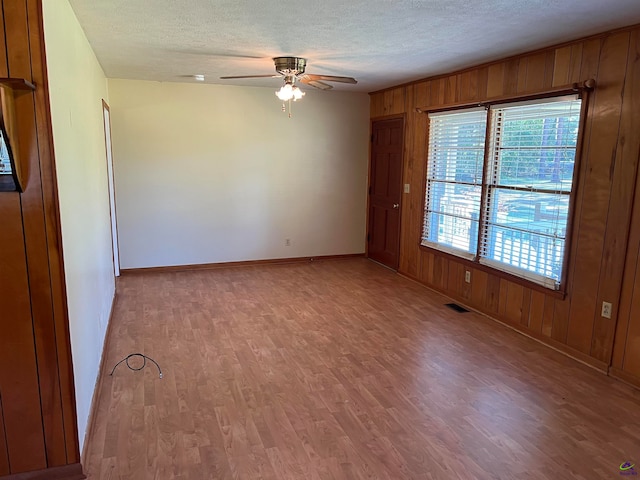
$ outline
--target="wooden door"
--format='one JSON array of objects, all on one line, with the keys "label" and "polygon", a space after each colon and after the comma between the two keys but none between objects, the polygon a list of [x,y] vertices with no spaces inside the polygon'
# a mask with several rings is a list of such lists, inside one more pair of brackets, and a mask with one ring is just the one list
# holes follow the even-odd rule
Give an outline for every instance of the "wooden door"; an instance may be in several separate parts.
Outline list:
[{"label": "wooden door", "polygon": [[397,270],[399,259],[400,215],[401,206],[404,123],[403,118],[391,119],[372,122],[372,133],[371,160],[369,185],[369,208],[368,253],[369,258]]}]

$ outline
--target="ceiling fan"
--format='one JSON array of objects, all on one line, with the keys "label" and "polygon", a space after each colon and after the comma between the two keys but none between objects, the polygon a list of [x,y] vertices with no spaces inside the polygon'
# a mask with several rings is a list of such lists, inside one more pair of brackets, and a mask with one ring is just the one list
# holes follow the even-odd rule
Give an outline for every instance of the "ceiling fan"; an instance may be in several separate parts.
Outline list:
[{"label": "ceiling fan", "polygon": [[305,73],[307,59],[299,57],[275,57],[273,60],[275,65],[275,69],[278,75],[253,75],[229,76],[219,77],[223,79],[260,78],[277,78],[281,76],[285,78],[285,87],[288,83],[292,88],[296,80],[303,84],[312,86],[322,90],[329,90],[333,88],[328,82],[338,82],[352,84],[358,83],[354,78],[350,77],[326,75],[312,74]]}]

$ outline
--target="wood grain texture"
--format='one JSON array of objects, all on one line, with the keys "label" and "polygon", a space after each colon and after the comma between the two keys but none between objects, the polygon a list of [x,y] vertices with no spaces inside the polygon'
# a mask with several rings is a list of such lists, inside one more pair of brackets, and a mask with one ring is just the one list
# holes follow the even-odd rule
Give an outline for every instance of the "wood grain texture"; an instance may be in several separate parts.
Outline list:
[{"label": "wood grain texture", "polygon": [[[2,398],[10,478],[33,478],[23,472],[40,472],[36,478],[62,478],[57,472],[80,472],[68,323],[61,265],[61,246],[56,193],[44,52],[41,4],[38,0],[3,0],[1,10],[3,28],[0,67],[2,76],[23,78],[36,85],[36,91],[17,96],[15,105],[18,140],[21,152],[28,161],[30,174],[23,193],[3,194],[0,200],[1,239],[0,244],[2,273],[0,283],[9,282],[11,287],[2,287],[2,305],[7,307],[0,318],[0,384],[2,388]],[[48,473],[41,472],[49,467],[60,467]]]},{"label": "wood grain texture", "polygon": [[589,143],[588,151],[584,152],[581,166],[584,182],[582,202],[588,202],[588,208],[582,208],[580,217],[576,219],[578,226],[576,258],[603,259],[599,262],[576,262],[574,273],[574,293],[571,303],[569,322],[568,345],[588,354],[591,350],[594,322],[600,312],[597,304],[600,270],[608,259],[603,258],[605,238],[608,230],[620,228],[608,223],[608,209],[612,193],[612,180],[622,104],[621,92],[624,85],[629,39],[629,32],[624,32],[606,38],[602,45],[599,64],[598,81],[599,87],[590,103],[591,127],[591,137],[584,140]]},{"label": "wood grain texture", "polygon": [[[45,439],[47,462],[48,466],[58,466],[67,464],[61,403],[60,386],[58,379],[58,365],[52,307],[52,293],[51,289],[44,207],[42,191],[40,159],[38,148],[34,93],[18,97],[16,104],[17,115],[20,121],[19,138],[22,144],[22,152],[30,158],[30,177],[25,190],[21,197],[26,253],[28,260],[28,272],[38,371],[42,417]],[[31,51],[29,32],[30,21],[37,26],[37,11],[29,12],[28,5],[24,2],[12,2],[15,8],[4,9],[5,19],[11,26],[13,37],[7,39],[8,62],[10,74],[19,78],[26,78],[40,84],[40,77],[36,80],[31,77],[32,73],[31,56],[23,53]],[[32,13],[36,18],[29,18]]]},{"label": "wood grain texture", "polygon": [[[640,32],[636,31],[630,35],[629,50],[626,61],[626,73],[622,95],[622,107],[611,176],[611,189],[613,193],[610,199],[607,220],[607,229],[604,240],[603,259],[600,270],[599,287],[596,305],[601,305],[603,301],[613,302],[614,307],[613,318],[620,298],[623,276],[619,273],[624,270],[625,256],[634,254],[626,251],[630,230],[635,226],[630,223],[640,152],[640,88]],[[605,361],[611,357],[615,323],[596,314],[590,355]]]},{"label": "wood grain texture", "polygon": [[[32,77],[39,86],[35,92],[35,114],[37,129],[37,137],[44,216],[48,265],[50,278],[52,320],[54,333],[54,344],[56,352],[58,388],[60,399],[60,416],[63,426],[64,440],[60,440],[59,435],[58,418],[45,423],[47,439],[47,448],[60,448],[60,445],[52,445],[52,442],[64,442],[66,461],[62,462],[73,466],[80,462],[79,443],[76,424],[75,392],[73,381],[73,371],[64,274],[62,264],[62,240],[53,149],[53,138],[51,122],[43,29],[42,3],[38,0],[27,0],[28,15],[30,20],[29,33],[29,49],[31,56],[31,67]],[[46,409],[53,412],[55,408],[55,399]],[[52,459],[57,465],[58,461],[52,454]],[[48,321],[49,317],[45,315],[44,320]],[[53,376],[54,371],[48,370]],[[51,342],[50,335],[47,340]]]},{"label": "wood grain texture", "polygon": [[[590,79],[596,79],[596,90],[590,94],[583,136],[582,155],[578,162],[572,228],[566,245],[568,257],[564,295],[547,294],[533,286],[520,282],[521,291],[508,276],[494,270],[480,276],[474,271],[470,289],[455,277],[465,262],[419,246],[423,207],[411,211],[412,218],[404,219],[400,272],[479,310],[511,325],[517,324],[534,334],[548,339],[550,345],[566,345],[569,350],[580,352],[599,364],[611,362],[618,311],[624,309],[624,316],[629,317],[629,308],[617,304],[625,288],[628,292],[625,298],[628,303],[633,295],[633,276],[623,276],[630,255],[637,255],[637,249],[628,251],[625,247],[637,228],[631,216],[638,174],[638,158],[640,154],[638,118],[638,72],[640,27],[636,26],[516,56],[489,64],[420,81],[421,94],[407,99],[407,109],[448,107],[476,100],[502,98],[506,95],[527,95]],[[413,122],[413,151],[408,152],[404,183],[411,183],[410,205],[417,205],[423,201],[428,126],[417,124],[424,115],[412,115],[407,122]],[[616,332],[616,365],[622,370],[627,345],[619,336],[628,334],[628,317],[624,327]],[[614,303],[614,317],[610,320],[599,317],[602,300]],[[454,103],[450,103],[454,84],[456,92]],[[376,92],[371,99],[383,96],[385,92]],[[424,131],[424,144],[416,142]],[[409,266],[420,266],[417,275]],[[475,98],[471,91],[473,83],[477,87]],[[418,192],[413,185],[423,185]]]},{"label": "wood grain texture", "polygon": [[[98,479],[191,479],[214,478],[396,479],[507,478],[556,479],[559,470],[566,479],[609,478],[617,474],[619,458],[633,458],[640,440],[640,393],[563,356],[476,313],[458,314],[443,306],[449,300],[362,258],[314,263],[184,272],[132,274],[121,279],[102,382],[93,436],[88,447],[88,477]],[[107,376],[115,363],[132,351],[142,351],[159,362],[165,376],[160,380],[153,364],[136,373],[121,365],[112,376]]]},{"label": "wood grain texture", "polygon": [[10,473],[9,457],[8,452],[6,440],[6,433],[4,425],[4,415],[2,403],[2,394],[0,390],[0,476],[7,475]]}]

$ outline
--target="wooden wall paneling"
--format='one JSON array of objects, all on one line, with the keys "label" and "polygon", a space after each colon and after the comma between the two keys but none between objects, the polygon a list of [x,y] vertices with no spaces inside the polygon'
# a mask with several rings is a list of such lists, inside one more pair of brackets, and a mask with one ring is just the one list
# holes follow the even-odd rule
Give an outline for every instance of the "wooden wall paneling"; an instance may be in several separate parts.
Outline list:
[{"label": "wooden wall paneling", "polygon": [[29,27],[29,37],[33,80],[40,86],[35,92],[36,119],[44,204],[50,283],[58,369],[57,374],[61,400],[62,416],[67,464],[79,463],[80,458],[75,401],[75,389],[73,379],[73,368],[66,299],[65,283],[62,262],[62,241],[57,191],[57,184],[53,154],[53,140],[50,113],[48,86],[45,64],[45,53],[43,29],[42,3],[38,0],[27,0],[28,12],[32,25],[38,24],[38,28]]},{"label": "wooden wall paneling", "polygon": [[[8,448],[6,442],[6,434],[2,401],[2,396],[1,383],[0,385],[0,475],[7,475],[10,473]],[[8,74],[6,58],[6,49],[0,49],[0,77],[8,77]],[[0,23],[0,45],[5,45],[6,43],[5,38],[4,19],[2,16]],[[3,327],[3,323],[0,319],[0,332]],[[4,248],[4,244],[0,243],[0,251]],[[3,272],[4,270],[4,265],[1,261],[0,257],[0,265],[3,266]],[[20,208],[17,202],[15,208]],[[0,373],[0,379],[3,377]],[[2,281],[0,278],[0,284]]]},{"label": "wooden wall paneling", "polygon": [[521,320],[523,312],[523,302],[524,286],[511,282],[503,281],[506,285],[505,312],[505,318],[511,323],[521,323]]},{"label": "wooden wall paneling", "polygon": [[588,150],[581,160],[586,164],[580,173],[584,173],[583,200],[588,202],[589,207],[581,209],[581,216],[577,219],[579,226],[575,264],[573,289],[569,320],[568,345],[588,355],[591,351],[595,318],[601,311],[597,309],[598,283],[600,274],[611,192],[622,103],[621,93],[624,82],[624,71],[626,66],[629,41],[629,31],[608,36],[603,43],[600,56],[597,88],[589,105],[592,117],[591,129],[598,132],[597,141],[590,142]]},{"label": "wooden wall paneling", "polygon": [[500,299],[500,286],[501,284],[500,277],[492,274],[488,274],[486,285],[486,289],[485,306],[487,312],[491,314],[497,315],[499,311]]},{"label": "wooden wall paneling", "polygon": [[477,269],[473,269],[471,273],[471,305],[472,305],[481,310],[486,310],[485,302],[487,293],[487,289],[488,273],[482,270]]},{"label": "wooden wall paneling", "polygon": [[[19,96],[16,100],[16,113],[20,124],[18,133],[22,143],[21,151],[29,154],[31,161],[30,169],[31,175],[25,192],[21,195],[30,288],[41,401],[41,407],[48,466],[60,466],[67,463],[60,391],[52,302],[45,221],[34,99],[33,94]],[[7,38],[8,63],[10,75],[36,82],[41,88],[43,83],[32,78],[31,58],[22,52],[31,52],[29,22],[27,5],[12,1],[14,8],[5,9],[5,18],[12,27]]]},{"label": "wooden wall paneling", "polygon": [[504,93],[505,95],[517,93],[518,81],[518,77],[520,58],[516,57],[505,62],[504,75],[505,77],[503,82],[504,86]]},{"label": "wooden wall paneling", "polygon": [[551,338],[562,343],[567,343],[569,320],[569,314],[570,308],[573,303],[569,298],[559,299],[555,298],[555,304],[553,314],[553,321],[551,334]]},{"label": "wooden wall paneling", "polygon": [[444,291],[446,291],[448,283],[448,259],[445,257],[439,255],[435,255],[434,261],[433,276],[434,276],[433,281],[437,289]]},{"label": "wooden wall paneling", "polygon": [[391,90],[387,90],[384,94],[384,114],[389,115],[400,114],[405,112],[405,87],[398,87]]},{"label": "wooden wall paneling", "polygon": [[543,81],[543,89],[549,89],[552,87],[555,62],[555,57],[556,49],[550,49],[546,51],[545,60],[545,73]]},{"label": "wooden wall paneling", "polygon": [[521,57],[518,66],[517,94],[521,94],[526,92],[527,74],[528,69],[529,57]]},{"label": "wooden wall paneling", "polygon": [[553,321],[555,306],[555,298],[550,295],[546,294],[545,296],[543,312],[541,334],[545,336],[550,338],[552,337]]},{"label": "wooden wall paneling", "polygon": [[506,307],[507,309],[507,298],[509,281],[501,278],[499,281],[498,306],[498,316],[504,320],[507,318]]},{"label": "wooden wall paneling", "polygon": [[625,333],[625,347],[623,361],[621,368],[622,372],[633,377],[640,385],[640,264],[639,264],[634,277],[632,294],[630,298],[629,311],[629,320],[627,329]]},{"label": "wooden wall paneling", "polygon": [[569,84],[569,72],[571,65],[572,45],[568,45],[563,47],[562,47],[555,50],[555,54],[552,79],[552,86],[554,87],[563,86]]},{"label": "wooden wall paneling", "polygon": [[486,100],[487,96],[488,80],[489,67],[482,67],[484,68],[477,69],[478,73],[477,86],[474,100],[482,101],[480,100]]},{"label": "wooden wall paneling", "polygon": [[414,164],[416,165],[413,145],[416,134],[416,118],[419,114],[414,111],[415,95],[413,86],[409,86],[405,90],[404,102],[405,100],[404,139],[403,162],[401,196],[401,232],[399,249],[399,270],[413,278],[417,278],[419,269],[418,252],[417,246],[412,245],[411,238],[414,244],[417,240],[412,234],[414,229],[413,224],[416,220],[415,212],[411,194],[404,194],[404,184],[411,183],[411,179],[413,175]]},{"label": "wooden wall paneling", "polygon": [[632,320],[631,315],[631,308],[634,297],[637,293],[635,289],[635,284],[640,266],[640,218],[640,197],[637,193],[639,188],[637,184],[632,221],[632,229],[630,233],[621,292],[620,303],[618,311],[614,344],[611,366],[619,370],[623,369],[628,337],[629,324]]},{"label": "wooden wall paneling", "polygon": [[434,255],[429,252],[425,252],[421,251],[420,260],[421,258],[421,266],[419,274],[419,280],[429,285],[433,285],[434,267]]},{"label": "wooden wall paneling", "polygon": [[479,73],[479,69],[475,69],[459,74],[457,82],[458,86],[458,92],[457,97],[459,102],[464,102],[476,100],[478,99]]},{"label": "wooden wall paneling", "polygon": [[425,81],[413,85],[413,104],[407,101],[407,111],[412,110],[416,107],[427,107],[430,103],[430,92],[431,82]]},{"label": "wooden wall paneling", "polygon": [[0,390],[0,476],[7,475],[10,473],[9,459],[6,441],[6,434],[4,424],[4,417],[2,403],[2,393]]},{"label": "wooden wall paneling", "polygon": [[497,97],[503,95],[504,91],[504,77],[505,63],[501,62],[489,66],[488,69],[487,98]]},{"label": "wooden wall paneling", "polygon": [[380,117],[384,115],[384,95],[382,92],[370,94],[370,116],[372,119],[375,118]]},{"label": "wooden wall paneling", "polygon": [[543,89],[545,75],[546,61],[546,52],[541,52],[527,56],[527,73],[525,85],[525,91],[529,92],[534,91],[538,91]]},{"label": "wooden wall paneling", "polygon": [[464,271],[463,270],[463,265],[456,261],[450,260],[449,265],[447,283],[447,290],[450,294],[457,295],[461,294]]},{"label": "wooden wall paneling", "polygon": [[521,325],[526,326],[524,327],[529,327],[530,319],[531,300],[532,292],[531,288],[523,288],[522,305],[522,313],[520,321]]},{"label": "wooden wall paneling", "polygon": [[445,78],[439,78],[431,81],[430,84],[431,98],[430,105],[433,106],[443,105],[445,102]]},{"label": "wooden wall paneling", "polygon": [[0,318],[0,337],[2,341],[0,352],[0,384],[2,388],[6,438],[12,473],[46,468],[46,459],[40,410],[39,390],[36,359],[33,344],[34,335],[31,317],[31,307],[29,295],[29,287],[19,194],[15,192],[4,192],[0,199],[0,216],[2,223],[0,230],[0,264],[2,271],[0,278],[0,292],[2,292],[2,314]]},{"label": "wooden wall paneling", "polygon": [[537,333],[542,333],[542,323],[543,319],[545,295],[543,292],[536,290],[531,290],[530,304],[529,315],[528,328],[533,331]]},{"label": "wooden wall paneling", "polygon": [[[593,105],[589,100],[587,114],[583,128],[583,145],[581,157],[577,166],[578,170],[577,184],[573,187],[575,188],[571,236],[567,245],[569,249],[565,288],[569,295],[570,300],[573,289],[573,282],[576,265],[577,265],[576,256],[578,248],[578,240],[580,228],[580,219],[585,196],[585,173],[588,167],[587,156],[592,135],[591,136],[593,119],[592,110]],[[579,78],[583,79],[596,78],[599,66],[601,43],[601,39],[598,38],[581,43],[582,47],[580,50],[581,55]],[[590,95],[590,99],[593,100],[593,91]]]},{"label": "wooden wall paneling", "polygon": [[611,197],[607,217],[607,229],[604,241],[604,251],[599,280],[599,287],[596,308],[606,301],[613,303],[612,319],[606,319],[596,314],[591,350],[591,356],[608,363],[612,354],[613,340],[621,290],[622,274],[624,267],[634,193],[638,167],[638,155],[640,151],[640,92],[640,35],[637,30],[630,35],[628,53],[624,70],[626,71],[618,136],[612,175]]},{"label": "wooden wall paneling", "polygon": [[374,93],[370,95],[370,106],[371,118],[401,114],[405,112],[405,87],[399,87]]},{"label": "wooden wall paneling", "polygon": [[445,104],[451,104],[457,101],[457,75],[450,75],[445,78]]},{"label": "wooden wall paneling", "polygon": [[571,54],[570,65],[568,75],[568,83],[582,82],[590,78],[594,78],[594,76],[587,76],[586,78],[582,78],[581,74],[581,70],[583,51],[583,42],[582,42],[571,45]]}]

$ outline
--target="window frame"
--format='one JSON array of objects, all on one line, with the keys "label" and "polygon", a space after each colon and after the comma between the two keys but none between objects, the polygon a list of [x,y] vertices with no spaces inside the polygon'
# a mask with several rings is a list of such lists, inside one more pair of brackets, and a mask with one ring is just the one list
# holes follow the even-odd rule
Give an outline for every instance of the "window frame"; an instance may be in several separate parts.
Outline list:
[{"label": "window frame", "polygon": [[[567,281],[574,241],[573,236],[575,219],[576,203],[580,186],[580,173],[582,169],[583,143],[587,126],[590,92],[593,91],[594,84],[586,81],[583,87],[576,84],[531,94],[502,96],[483,101],[449,104],[415,109],[416,113],[421,114],[452,112],[483,106],[487,111],[487,115],[482,176],[482,188],[477,237],[476,254],[471,254],[442,246],[423,244],[424,220],[420,229],[418,241],[419,249],[451,259],[476,269],[501,277],[530,288],[561,298],[565,297],[567,290]],[[490,138],[491,120],[490,122],[491,107],[539,100],[552,99],[569,95],[576,96],[581,100],[571,191],[569,197],[566,232],[561,274],[558,288],[551,288],[521,274],[517,270],[526,271],[506,264],[500,268],[491,265],[491,260],[480,256],[481,232],[483,227],[486,195],[491,174],[489,170],[491,145]],[[422,175],[422,207],[421,212],[423,219],[426,213],[426,198],[428,179],[430,120],[426,119],[425,157]]]}]

